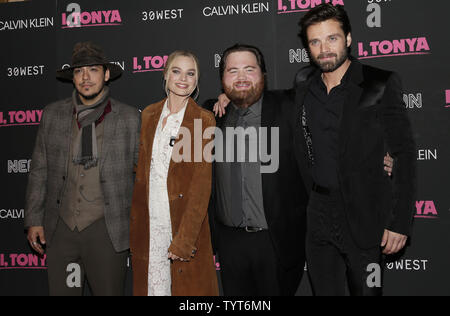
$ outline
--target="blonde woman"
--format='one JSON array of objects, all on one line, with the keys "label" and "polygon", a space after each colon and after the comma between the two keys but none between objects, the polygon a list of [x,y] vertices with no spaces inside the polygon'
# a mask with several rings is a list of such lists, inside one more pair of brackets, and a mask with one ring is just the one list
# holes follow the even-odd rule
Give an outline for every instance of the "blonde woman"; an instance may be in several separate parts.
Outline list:
[{"label": "blonde woman", "polygon": [[[207,211],[211,188],[211,163],[202,158],[200,162],[194,161],[193,152],[190,159],[184,159],[180,161],[173,156],[180,153],[175,149],[180,140],[179,133],[181,128],[189,130],[191,136],[191,148],[194,149],[194,119],[201,123],[202,135],[206,128],[216,126],[213,114],[197,105],[191,95],[198,95],[199,64],[197,59],[191,52],[177,51],[169,55],[164,72],[165,87],[167,98],[146,108],[142,114],[142,122],[139,159],[134,190],[131,214],[131,245],[134,286],[134,295],[165,296],[195,296],[208,296],[218,295],[217,280],[213,257]],[[203,149],[212,139],[203,139]]]}]

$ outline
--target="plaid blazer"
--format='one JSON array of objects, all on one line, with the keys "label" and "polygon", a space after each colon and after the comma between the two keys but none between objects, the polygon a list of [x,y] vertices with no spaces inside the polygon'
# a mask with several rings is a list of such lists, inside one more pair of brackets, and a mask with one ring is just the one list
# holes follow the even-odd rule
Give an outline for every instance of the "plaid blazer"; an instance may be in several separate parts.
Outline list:
[{"label": "plaid blazer", "polygon": [[[47,243],[50,246],[59,218],[59,209],[61,205],[61,198],[64,193],[68,170],[70,143],[72,127],[73,109],[71,98],[70,98],[45,106],[33,153],[26,195],[25,218],[25,227],[36,226],[43,226]],[[110,98],[112,110],[105,118],[103,146],[99,161],[100,173],[100,180],[105,202],[104,210],[105,220],[110,238],[114,247],[117,252],[129,249],[129,219],[134,180],[134,167],[137,162],[138,157],[140,126],[140,115],[137,109]]]}]

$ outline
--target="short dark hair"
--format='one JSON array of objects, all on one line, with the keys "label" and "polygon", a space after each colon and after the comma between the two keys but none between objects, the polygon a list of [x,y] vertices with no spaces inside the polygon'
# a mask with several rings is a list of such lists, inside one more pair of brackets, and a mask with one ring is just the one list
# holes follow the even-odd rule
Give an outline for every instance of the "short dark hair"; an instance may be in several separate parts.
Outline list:
[{"label": "short dark hair", "polygon": [[312,25],[332,19],[340,23],[342,29],[346,37],[351,31],[351,26],[349,18],[346,11],[345,12],[344,6],[340,5],[333,6],[332,4],[328,3],[324,3],[312,9],[303,16],[299,23],[301,29],[299,35],[302,41],[305,48],[309,48],[308,47],[307,29]]},{"label": "short dark hair", "polygon": [[263,74],[265,75],[267,71],[266,70],[266,66],[263,54],[262,53],[257,47],[249,45],[236,43],[238,44],[236,44],[228,48],[223,52],[219,67],[219,71],[221,80],[222,80],[226,65],[226,61],[229,55],[236,52],[249,52],[254,54],[256,58],[258,64]]}]

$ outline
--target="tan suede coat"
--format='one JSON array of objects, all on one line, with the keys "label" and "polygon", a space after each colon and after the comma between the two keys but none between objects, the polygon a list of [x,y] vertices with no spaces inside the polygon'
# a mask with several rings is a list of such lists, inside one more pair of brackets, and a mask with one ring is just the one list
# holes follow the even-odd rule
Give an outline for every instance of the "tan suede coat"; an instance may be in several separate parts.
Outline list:
[{"label": "tan suede coat", "polygon": [[[169,169],[167,183],[170,207],[173,239],[169,251],[182,258],[189,259],[188,262],[173,261],[171,265],[172,291],[172,296],[213,296],[218,295],[218,285],[212,250],[208,216],[207,212],[211,191],[212,164],[204,160],[203,150],[207,144],[211,144],[212,139],[202,139],[205,128],[216,126],[213,114],[198,106],[193,99],[189,99],[184,118],[180,129],[179,138],[175,143],[172,158],[178,151],[181,142],[185,144],[179,152],[190,158],[191,163],[185,160],[176,162],[172,159]],[[132,202],[130,232],[130,245],[132,257],[134,288],[134,295],[143,296],[148,294],[149,234],[149,176],[153,142],[157,125],[161,115],[165,100],[147,107],[142,114],[142,126],[141,130],[139,158]],[[201,162],[194,162],[195,145],[197,148],[197,155],[201,151]],[[183,127],[190,131],[191,139],[186,138],[181,132]],[[195,133],[193,120],[197,120],[197,125],[203,125]],[[191,154],[187,149],[189,143],[191,147]]]}]

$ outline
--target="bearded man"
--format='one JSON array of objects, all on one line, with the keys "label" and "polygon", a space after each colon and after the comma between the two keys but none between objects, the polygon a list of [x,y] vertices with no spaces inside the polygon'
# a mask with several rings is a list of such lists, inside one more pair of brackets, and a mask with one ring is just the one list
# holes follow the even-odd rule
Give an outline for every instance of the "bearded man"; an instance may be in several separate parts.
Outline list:
[{"label": "bearded man", "polygon": [[[220,68],[221,79],[225,95],[218,96],[220,101],[215,104],[217,126],[222,133],[216,133],[215,185],[210,210],[215,248],[220,258],[224,295],[294,295],[303,275],[303,267],[305,260],[305,241],[306,207],[309,193],[314,190],[311,163],[309,158],[312,143],[309,129],[306,125],[304,110],[302,115],[302,106],[296,106],[298,97],[303,90],[293,89],[281,91],[265,91],[265,79],[266,73],[264,59],[260,51],[256,47],[245,45],[235,45],[224,52]],[[240,147],[231,148],[232,141],[225,132],[225,142],[221,136],[224,131],[233,128],[255,128],[254,134],[248,131],[249,141],[242,142],[246,153],[252,149],[252,135],[257,135],[260,157],[264,158],[265,149],[269,148],[270,155],[273,159],[269,162],[260,159],[255,162],[248,162],[252,152],[242,160],[235,162],[221,162],[228,151],[239,153]],[[391,176],[393,161],[387,154],[384,158],[384,171],[380,166],[379,171],[382,175]],[[275,163],[277,169],[269,168],[270,172],[263,172],[262,167]],[[347,57],[339,57],[337,64],[342,63]],[[332,67],[327,59],[322,66]],[[209,110],[212,106],[213,101],[205,105]],[[381,166],[383,158],[378,158]]]},{"label": "bearded man", "polygon": [[221,61],[220,72],[223,89],[227,98],[231,101],[225,115],[217,119],[214,173],[213,191],[210,214],[213,218],[213,238],[216,250],[219,256],[224,296],[253,296],[294,295],[299,285],[303,273],[305,261],[305,217],[308,198],[300,170],[308,167],[297,163],[294,147],[294,134],[292,110],[292,100],[285,91],[266,91],[265,86],[266,71],[264,57],[258,48],[251,46],[238,44],[225,50]]},{"label": "bearded man", "polygon": [[[352,43],[351,23],[344,7],[322,4],[309,11],[300,21],[300,35],[312,61],[312,65],[299,70],[296,80],[296,102],[304,129],[310,132],[305,134],[313,181],[313,185],[307,212],[308,224],[306,248],[309,273],[314,293],[321,296],[345,295],[347,282],[351,296],[376,296],[382,294],[382,273],[370,274],[374,265],[381,272],[385,255],[395,254],[403,249],[411,233],[415,199],[416,177],[416,150],[411,127],[402,98],[403,94],[400,77],[397,73],[361,64],[348,53]],[[381,171],[381,161],[386,149],[395,160],[394,177],[389,177]]]}]

